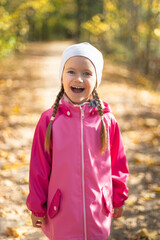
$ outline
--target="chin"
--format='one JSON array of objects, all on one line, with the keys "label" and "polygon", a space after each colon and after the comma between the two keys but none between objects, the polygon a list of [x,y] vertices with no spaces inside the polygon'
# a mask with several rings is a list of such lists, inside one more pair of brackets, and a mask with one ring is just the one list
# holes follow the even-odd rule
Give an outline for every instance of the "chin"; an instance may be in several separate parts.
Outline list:
[{"label": "chin", "polygon": [[71,98],[71,101],[75,104],[80,104],[84,102],[86,101],[82,99],[83,100],[72,100]]}]

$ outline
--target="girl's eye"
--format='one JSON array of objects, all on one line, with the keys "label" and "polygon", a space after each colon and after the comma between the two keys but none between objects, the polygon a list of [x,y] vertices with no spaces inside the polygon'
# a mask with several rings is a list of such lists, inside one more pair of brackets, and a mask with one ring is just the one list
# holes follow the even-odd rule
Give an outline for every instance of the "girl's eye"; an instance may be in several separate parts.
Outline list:
[{"label": "girl's eye", "polygon": [[85,76],[89,76],[92,75],[88,72],[85,72],[84,74]]},{"label": "girl's eye", "polygon": [[68,71],[69,74],[74,74],[74,71]]}]

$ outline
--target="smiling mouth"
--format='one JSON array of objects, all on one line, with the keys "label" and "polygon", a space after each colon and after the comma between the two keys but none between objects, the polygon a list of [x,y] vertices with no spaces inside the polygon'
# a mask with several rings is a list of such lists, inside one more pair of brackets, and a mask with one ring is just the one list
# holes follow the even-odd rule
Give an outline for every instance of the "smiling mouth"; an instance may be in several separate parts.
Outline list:
[{"label": "smiling mouth", "polygon": [[75,93],[82,93],[84,90],[84,88],[78,87],[71,87],[71,90]]}]

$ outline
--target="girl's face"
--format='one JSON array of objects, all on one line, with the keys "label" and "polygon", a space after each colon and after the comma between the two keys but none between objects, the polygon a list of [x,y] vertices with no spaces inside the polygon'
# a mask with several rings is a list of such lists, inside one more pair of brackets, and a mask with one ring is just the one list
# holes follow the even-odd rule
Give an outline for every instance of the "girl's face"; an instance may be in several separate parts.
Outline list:
[{"label": "girl's face", "polygon": [[88,59],[84,57],[78,56],[74,56],[76,57],[71,57],[65,64],[62,77],[62,82],[64,89],[64,91],[69,98],[73,103],[78,104],[85,102],[89,100],[90,96],[94,89],[96,85],[96,73],[95,68],[91,61]]}]

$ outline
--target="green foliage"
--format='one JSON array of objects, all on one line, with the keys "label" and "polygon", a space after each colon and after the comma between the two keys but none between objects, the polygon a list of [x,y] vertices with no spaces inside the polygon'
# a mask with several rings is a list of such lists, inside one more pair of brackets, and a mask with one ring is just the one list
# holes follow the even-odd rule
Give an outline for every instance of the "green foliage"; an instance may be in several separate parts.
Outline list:
[{"label": "green foliage", "polygon": [[20,51],[24,48],[24,44],[27,39],[29,30],[30,28],[30,21],[31,17],[37,24],[39,21],[40,25],[42,21],[46,15],[47,14],[54,11],[54,6],[52,5],[51,4],[49,0],[27,0],[29,1],[21,0],[22,1],[16,0],[13,1],[9,0],[0,0],[0,57],[6,56],[7,55],[14,50],[18,50]]},{"label": "green foliage", "polygon": [[20,51],[24,49],[26,41],[39,41],[56,39],[63,38],[70,38],[75,36],[77,27],[76,22],[76,0],[64,0],[66,1],[58,0],[13,0],[0,0],[0,57],[6,56],[11,52],[16,50]]},{"label": "green foliage", "polygon": [[160,51],[159,45],[160,33],[160,23],[159,14],[160,6],[157,0],[143,0],[145,1],[137,0],[104,0],[104,9],[103,14],[98,14],[94,16],[89,20],[82,24],[82,28],[89,33],[89,40],[97,44],[97,42],[105,52],[114,54],[114,58],[128,63],[129,62],[133,64],[138,65],[143,68],[146,73],[148,72],[150,67],[154,61],[150,62],[151,57],[152,60],[159,57]]}]

